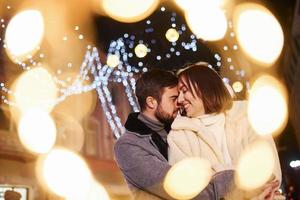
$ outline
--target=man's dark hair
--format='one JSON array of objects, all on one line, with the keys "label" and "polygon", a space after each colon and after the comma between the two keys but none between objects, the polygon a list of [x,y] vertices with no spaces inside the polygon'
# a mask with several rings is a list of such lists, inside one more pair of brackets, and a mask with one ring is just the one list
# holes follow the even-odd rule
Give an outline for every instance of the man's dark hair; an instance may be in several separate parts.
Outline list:
[{"label": "man's dark hair", "polygon": [[154,69],[147,72],[143,73],[137,81],[136,84],[136,94],[140,107],[141,111],[143,111],[146,107],[146,98],[150,96],[154,98],[159,102],[161,101],[161,97],[164,91],[164,88],[173,87],[177,86],[178,82],[178,78],[172,73],[168,71],[156,69]]}]

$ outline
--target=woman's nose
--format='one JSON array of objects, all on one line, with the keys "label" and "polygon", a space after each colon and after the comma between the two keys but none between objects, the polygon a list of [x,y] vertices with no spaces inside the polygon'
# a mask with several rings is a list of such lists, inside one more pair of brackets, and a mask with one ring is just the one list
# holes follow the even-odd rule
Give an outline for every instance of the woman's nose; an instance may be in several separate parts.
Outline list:
[{"label": "woman's nose", "polygon": [[179,104],[182,104],[184,100],[184,97],[183,92],[179,92],[178,101]]}]

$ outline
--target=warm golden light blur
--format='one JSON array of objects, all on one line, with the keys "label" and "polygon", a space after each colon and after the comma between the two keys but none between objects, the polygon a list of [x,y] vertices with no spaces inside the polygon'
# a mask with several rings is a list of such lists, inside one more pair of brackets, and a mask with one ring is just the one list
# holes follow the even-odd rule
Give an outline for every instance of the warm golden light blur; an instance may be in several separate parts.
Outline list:
[{"label": "warm golden light blur", "polygon": [[187,10],[193,7],[197,6],[197,2],[200,0],[174,0],[174,1],[181,9],[186,10]]},{"label": "warm golden light blur", "polygon": [[102,5],[106,13],[111,17],[116,20],[123,22],[136,22],[144,19],[150,15],[156,8],[159,2],[158,0],[142,0],[144,1],[136,0],[121,0],[117,1],[113,0],[102,0]]},{"label": "warm golden light blur", "polygon": [[76,154],[68,150],[59,148],[54,148],[44,159],[42,165],[42,170],[43,178],[48,187],[56,194],[67,198],[76,195],[77,199],[78,198],[84,199],[88,193],[91,187],[93,179],[91,175],[90,171],[86,163]]},{"label": "warm golden light blur", "polygon": [[232,87],[234,91],[234,92],[238,93],[242,91],[243,89],[243,84],[241,82],[237,81],[233,83]]},{"label": "warm golden light blur", "polygon": [[37,51],[40,44],[42,40],[44,33],[44,27],[43,16],[39,11],[35,10],[27,10],[20,12],[12,18],[7,27],[5,35],[5,42],[7,46],[6,50],[8,54],[12,61],[16,62],[17,61],[23,61],[29,58]]},{"label": "warm golden light blur", "polygon": [[18,107],[22,112],[26,112],[27,110],[34,109],[40,109],[46,112],[50,113],[54,106],[55,101],[57,96],[57,88],[55,83],[50,73],[44,68],[38,67],[39,68],[34,68],[28,71],[25,71],[18,79],[16,83],[15,92],[15,100]]},{"label": "warm golden light blur", "polygon": [[245,3],[247,4],[242,4],[236,7],[234,13],[234,26],[238,41],[240,45],[247,55],[248,55],[253,59],[266,66],[270,66],[279,56],[282,50],[284,41],[284,37],[282,29],[279,23],[272,13],[267,9],[261,5],[250,3]]},{"label": "warm golden light blur", "polygon": [[120,62],[119,57],[118,55],[110,54],[108,54],[107,59],[107,64],[108,66],[113,68],[119,65]]},{"label": "warm golden light blur", "polygon": [[57,129],[57,140],[56,145],[62,146],[71,150],[75,152],[80,152],[83,146],[85,139],[84,131],[79,121],[74,118],[73,116],[69,115],[66,113],[61,113],[53,112],[53,117],[55,121]]},{"label": "warm golden light blur", "polygon": [[55,124],[49,114],[43,111],[39,110],[31,110],[23,114],[20,121],[18,128],[18,132],[21,143],[23,144],[25,148],[35,153],[47,153],[52,148],[55,143],[56,139],[56,129]]},{"label": "warm golden light blur", "polygon": [[210,180],[212,173],[211,167],[208,161],[196,157],[194,158],[188,158],[181,161],[177,163],[170,169],[165,178],[164,183],[164,187],[167,193],[174,198],[179,199],[191,199],[200,193],[208,184]]},{"label": "warm golden light blur", "polygon": [[176,42],[178,40],[179,36],[179,34],[176,29],[171,28],[169,29],[168,29],[165,35],[168,40],[168,41],[172,42]]},{"label": "warm golden light blur", "polygon": [[134,50],[137,57],[142,58],[146,56],[147,54],[148,48],[143,44],[138,44],[135,48]]},{"label": "warm golden light blur", "polygon": [[192,9],[198,8],[202,6],[204,3],[204,5],[208,3],[213,5],[219,7],[223,5],[225,0],[174,0],[177,5],[182,9],[187,12]]},{"label": "warm golden light blur", "polygon": [[271,134],[275,134],[280,133],[285,126],[287,121],[288,110],[287,105],[287,93],[283,85],[277,80],[273,77],[269,75],[263,75],[256,80],[251,88],[249,98],[248,111],[248,115],[249,121],[251,125],[257,133],[262,135]]},{"label": "warm golden light blur", "polygon": [[275,164],[275,157],[270,144],[263,140],[260,140],[250,145],[242,154],[239,160],[237,167],[236,179],[236,184],[241,188],[246,190],[250,190],[258,188],[264,185],[271,177]]},{"label": "warm golden light blur", "polygon": [[110,199],[108,194],[104,187],[99,183],[95,180],[93,180],[92,183],[91,189],[89,191],[86,197],[82,198],[76,196],[76,194],[75,192],[73,196],[67,198],[66,200],[108,200]]},{"label": "warm golden light blur", "polygon": [[185,12],[185,18],[187,22],[187,23],[191,30],[197,37],[198,38],[200,38],[204,40],[211,41],[219,40],[223,38],[227,31],[227,21],[226,17],[224,13],[219,7],[215,6],[210,2],[210,4],[208,0],[204,2],[199,6],[193,7],[187,12]]}]

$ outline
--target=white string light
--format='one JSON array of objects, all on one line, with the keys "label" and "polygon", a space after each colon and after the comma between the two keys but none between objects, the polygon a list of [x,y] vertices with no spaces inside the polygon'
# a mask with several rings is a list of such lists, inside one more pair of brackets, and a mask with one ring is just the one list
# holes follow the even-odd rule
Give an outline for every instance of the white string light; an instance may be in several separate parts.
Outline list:
[{"label": "white string light", "polygon": [[[108,53],[109,54],[118,56],[120,61],[116,67],[112,68],[107,65],[102,65],[100,59],[98,51],[96,47],[87,46],[87,51],[76,78],[72,82],[70,79],[62,80],[56,76],[52,76],[59,89],[59,95],[53,104],[57,104],[65,100],[68,96],[75,95],[91,91],[96,90],[106,118],[116,138],[117,138],[123,133],[124,129],[118,116],[116,110],[116,108],[112,101],[112,95],[108,87],[111,82],[116,82],[124,85],[126,94],[130,105],[134,112],[139,112],[139,107],[134,93],[136,81],[133,76],[135,73],[146,72],[148,69],[144,62],[140,61],[137,67],[130,64],[128,59],[137,56],[132,51],[137,44],[142,43],[148,46],[148,53],[152,52],[151,45],[156,45],[156,40],[152,39],[149,44],[141,40],[137,40],[137,36],[124,33],[122,37],[110,42]],[[188,37],[191,41],[171,42],[172,46],[166,54],[153,56],[157,59],[160,60],[172,59],[172,55],[180,56],[179,46],[181,46],[187,51],[198,51],[199,45],[195,35],[192,34]],[[177,24],[176,19],[177,13],[172,12],[170,18],[170,28],[173,27],[177,30],[180,38],[181,36],[187,29],[185,24]],[[18,61],[17,64],[22,70],[29,70],[33,67],[42,65],[31,57],[29,60],[22,62]],[[5,94],[14,96],[14,92],[7,88],[4,83],[0,83],[0,88]],[[2,95],[1,100],[10,106],[17,106],[16,103],[11,101],[6,98],[6,95]],[[150,18],[149,20],[145,20],[146,26],[145,31],[154,32]],[[215,54],[215,58],[219,67],[223,66],[221,57],[219,54]],[[44,53],[39,53],[37,57],[38,59],[42,59],[45,57]],[[244,71],[240,71],[237,68],[238,76],[244,76],[245,75]],[[72,63],[68,62],[67,67],[68,69],[72,67]],[[166,8],[162,7],[159,12],[165,12]],[[85,38],[82,34],[77,39],[81,40]],[[56,74],[61,74],[63,70],[58,70]],[[4,19],[0,19],[1,24],[5,23]],[[79,30],[79,26],[75,26],[75,31]],[[90,84],[86,84],[86,80],[91,80]],[[226,49],[221,49],[228,51],[228,45]],[[235,70],[234,68],[230,70]]]}]

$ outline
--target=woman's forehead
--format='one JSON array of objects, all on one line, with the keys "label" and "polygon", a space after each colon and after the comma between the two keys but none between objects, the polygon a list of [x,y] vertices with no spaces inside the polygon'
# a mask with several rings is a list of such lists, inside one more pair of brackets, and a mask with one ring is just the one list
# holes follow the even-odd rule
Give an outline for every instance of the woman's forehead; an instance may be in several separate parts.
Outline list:
[{"label": "woman's forehead", "polygon": [[177,83],[179,83],[179,87],[187,86],[187,79],[186,78],[182,76],[182,77],[179,78],[179,82]]}]

